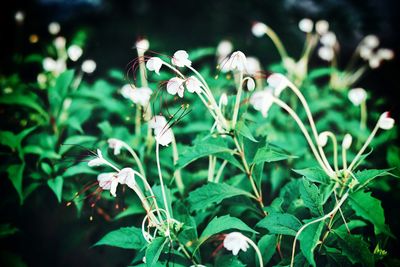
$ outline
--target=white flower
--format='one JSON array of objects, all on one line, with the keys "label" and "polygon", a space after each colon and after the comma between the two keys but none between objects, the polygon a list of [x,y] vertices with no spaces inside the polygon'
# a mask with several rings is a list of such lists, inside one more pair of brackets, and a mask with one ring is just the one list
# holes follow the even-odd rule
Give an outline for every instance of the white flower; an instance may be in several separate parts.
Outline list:
[{"label": "white flower", "polygon": [[327,131],[320,133],[318,137],[318,145],[322,147],[326,146],[327,142],[328,142],[328,138],[329,132],[325,132]]},{"label": "white flower", "polygon": [[316,30],[316,31],[319,35],[323,35],[327,33],[329,29],[329,23],[325,20],[320,20],[318,21],[317,21],[315,26]]},{"label": "white flower", "polygon": [[381,58],[385,60],[392,60],[394,58],[394,54],[393,50],[385,48],[381,48],[377,50],[377,55]]},{"label": "white flower", "polygon": [[255,88],[255,82],[252,78],[248,78],[247,81],[247,88],[249,91],[253,91]]},{"label": "white flower", "polygon": [[246,73],[250,75],[255,75],[259,72],[261,71],[261,65],[258,59],[254,57],[248,57],[247,60]]},{"label": "white flower", "polygon": [[368,46],[364,45],[361,45],[359,50],[360,56],[361,58],[365,60],[369,60],[373,54],[373,50]]},{"label": "white flower", "polygon": [[123,142],[120,140],[115,138],[111,138],[107,141],[108,143],[110,148],[113,149],[114,149],[114,155],[119,155],[122,147],[123,147]]},{"label": "white flower", "polygon": [[96,62],[93,60],[88,59],[90,60],[86,60],[83,62],[81,67],[82,71],[89,74],[94,72],[96,68]]},{"label": "white flower", "polygon": [[141,52],[139,53],[143,53],[145,52],[149,49],[150,45],[148,40],[146,39],[141,39],[137,41],[135,45],[137,50]]},{"label": "white flower", "polygon": [[167,92],[172,95],[174,95],[178,94],[178,96],[182,98],[184,94],[184,84],[185,80],[177,77],[174,77],[170,79],[167,84]]},{"label": "white flower", "polygon": [[269,27],[265,24],[261,22],[257,22],[255,23],[254,23],[251,30],[252,30],[253,35],[257,37],[262,37],[265,33],[266,35],[267,27]]},{"label": "white flower", "polygon": [[16,22],[18,23],[22,23],[24,21],[25,17],[24,13],[21,11],[17,11],[14,16]]},{"label": "white flower", "polygon": [[48,30],[50,34],[55,35],[57,35],[60,31],[61,28],[59,23],[57,22],[51,22],[48,26]]},{"label": "white flower", "polygon": [[124,168],[118,173],[117,178],[118,176],[118,182],[121,184],[125,184],[129,187],[133,189],[134,189],[135,185],[136,185],[135,176],[135,172],[130,168]]},{"label": "white flower", "polygon": [[318,49],[318,55],[321,59],[329,62],[330,60],[331,62],[334,57],[334,51],[332,47],[324,46],[323,46]]},{"label": "white flower", "polygon": [[270,89],[264,89],[266,90],[258,91],[252,94],[249,101],[253,108],[261,112],[261,113],[263,117],[267,117],[268,113],[269,110],[273,103],[273,97],[272,90]]},{"label": "white flower", "polygon": [[147,61],[146,66],[149,71],[153,71],[157,74],[159,75],[159,72],[161,67],[163,63],[163,62],[160,58],[156,57],[152,57]]},{"label": "white flower", "polygon": [[168,124],[167,125],[167,121],[164,116],[156,115],[149,122],[149,127],[154,129],[154,134],[157,142],[162,145],[164,146],[168,146],[168,144],[172,142],[173,138],[173,133]]},{"label": "white flower", "polygon": [[187,78],[185,82],[186,87],[189,92],[192,93],[196,92],[197,93],[201,93],[201,82],[194,76],[190,76],[192,77]]},{"label": "white flower", "polygon": [[343,142],[342,140],[342,145],[343,149],[347,149],[345,150],[349,149],[352,143],[352,137],[351,135],[347,133],[344,137]]},{"label": "white flower", "polygon": [[224,40],[220,42],[217,47],[217,54],[218,58],[224,58],[229,55],[232,51],[233,50],[233,46],[231,42],[227,40]]},{"label": "white flower", "polygon": [[313,29],[314,24],[313,21],[307,18],[305,18],[301,20],[300,21],[298,25],[299,29],[304,32],[307,33],[311,33]]},{"label": "white flower", "polygon": [[245,236],[239,232],[233,232],[226,235],[224,241],[223,240],[223,245],[227,250],[232,251],[232,254],[236,256],[240,250],[246,252],[249,247],[249,245]]},{"label": "white flower", "polygon": [[384,112],[380,117],[378,121],[378,127],[385,130],[389,130],[389,129],[393,128],[395,122],[393,118],[390,117],[390,113],[388,112]]},{"label": "white flower", "polygon": [[44,74],[43,73],[39,73],[37,77],[37,80],[38,84],[43,85],[47,82],[47,76]]},{"label": "white flower", "polygon": [[336,35],[332,32],[327,32],[321,36],[320,42],[325,46],[331,47],[335,46],[335,45],[337,41]]},{"label": "white flower", "polygon": [[289,82],[287,78],[283,75],[279,73],[274,73],[267,78],[267,82],[270,87],[273,88],[275,97],[276,96],[279,96],[284,89],[289,85]]},{"label": "white flower", "polygon": [[58,50],[65,49],[66,41],[66,39],[64,37],[60,36],[58,37],[53,41],[54,45]]},{"label": "white flower", "polygon": [[110,190],[110,192],[115,198],[116,194],[116,189],[118,185],[118,181],[117,174],[118,173],[112,172],[108,173],[103,173],[98,175],[97,179],[99,183],[99,187],[100,187],[104,190]]},{"label": "white flower", "polygon": [[354,104],[352,105],[358,106],[363,102],[366,100],[367,96],[367,92],[362,88],[354,88],[349,91],[348,96],[349,100]]},{"label": "white flower", "polygon": [[178,67],[191,66],[191,61],[187,58],[189,58],[189,56],[187,52],[183,50],[179,50],[175,52],[172,59],[172,64]]},{"label": "white flower", "polygon": [[237,51],[233,53],[232,54],[226,61],[222,63],[222,71],[232,71],[236,70],[240,71],[244,71],[247,65],[247,61],[246,57],[243,52],[239,51]]},{"label": "white flower", "polygon": [[80,58],[83,53],[83,52],[82,48],[76,45],[70,45],[72,46],[68,47],[67,52],[68,56],[72,61],[76,61]]},{"label": "white flower", "polygon": [[98,148],[97,150],[97,157],[93,159],[88,162],[88,166],[91,167],[100,166],[106,163],[106,162],[103,157],[101,152]]},{"label": "white flower", "polygon": [[56,69],[56,66],[57,64],[55,60],[49,57],[46,57],[42,62],[43,69],[46,71],[52,71]]},{"label": "white flower", "polygon": [[378,37],[375,35],[369,35],[365,37],[364,38],[362,42],[363,43],[367,46],[371,48],[372,49],[376,48],[377,47],[378,47],[380,42]]},{"label": "white flower", "polygon": [[124,98],[130,99],[133,103],[138,104],[144,107],[146,107],[147,106],[149,102],[151,97],[152,91],[151,89],[146,87],[138,88],[132,88],[132,86],[128,84],[125,84],[121,89],[121,93]]}]

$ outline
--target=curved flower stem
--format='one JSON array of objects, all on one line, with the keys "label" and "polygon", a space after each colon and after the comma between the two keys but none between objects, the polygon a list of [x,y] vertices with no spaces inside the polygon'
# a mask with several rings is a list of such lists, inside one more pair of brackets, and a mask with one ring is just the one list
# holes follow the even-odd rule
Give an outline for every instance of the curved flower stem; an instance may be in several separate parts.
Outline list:
[{"label": "curved flower stem", "polygon": [[367,116],[367,107],[365,99],[361,104],[360,107],[360,127],[361,129],[365,129],[366,128]]},{"label": "curved flower stem", "polygon": [[338,175],[339,172],[338,161],[338,150],[337,139],[335,135],[332,132],[328,131],[327,130],[327,134],[331,139],[333,144],[334,162],[334,167],[335,171]]},{"label": "curved flower stem", "polygon": [[347,151],[343,146],[342,148],[342,166],[343,170],[347,171]]},{"label": "curved flower stem", "polygon": [[[175,181],[176,184],[179,192],[182,196],[184,192],[184,186],[180,169],[176,169],[174,173]],[[173,135],[172,142],[173,160],[174,165],[176,165],[179,159],[179,155],[177,146],[176,141],[174,136]]]},{"label": "curved flower stem", "polygon": [[379,128],[379,122],[378,122],[373,130],[367,139],[363,146],[359,151],[356,156],[351,163],[348,168],[348,171],[351,172],[353,168],[361,156],[362,154],[368,146],[376,134]]},{"label": "curved flower stem", "polygon": [[253,247],[256,252],[259,262],[260,265],[258,266],[262,267],[264,266],[263,263],[262,255],[259,248],[258,247],[251,239],[246,236],[244,236],[244,237],[249,244]]},{"label": "curved flower stem", "polygon": [[307,223],[301,227],[297,233],[296,234],[294,241],[293,240],[292,253],[290,267],[293,267],[294,265],[294,261],[296,245],[296,242],[298,238],[304,229],[313,224],[318,222],[323,221],[328,218],[332,215],[337,212],[338,208],[339,210],[341,206],[347,198],[349,194],[349,191],[347,191],[343,196],[339,202],[332,211],[320,218]]},{"label": "curved flower stem", "polygon": [[159,211],[158,207],[156,208],[159,218],[159,220],[158,220],[151,211],[150,205],[147,200],[143,193],[140,189],[139,187],[135,186],[133,189],[141,201],[143,206],[146,211],[147,214],[149,214],[149,218],[151,218],[156,225],[160,223],[160,220],[162,220],[161,215]]},{"label": "curved flower stem", "polygon": [[306,112],[306,114],[308,118],[315,141],[316,141],[319,152],[321,154],[321,158],[322,158],[326,165],[326,168],[332,173],[334,172],[329,163],[324,155],[323,148],[319,145],[318,140],[318,134],[314,120],[310,109],[306,100],[303,95],[300,91],[295,85],[290,82],[289,83],[289,87],[297,96],[301,102]]},{"label": "curved flower stem", "polygon": [[160,143],[156,142],[156,158],[158,171],[161,188],[161,190],[163,198],[164,205],[166,213],[168,230],[169,230],[170,226],[169,225],[171,218],[166,195],[165,188],[161,172],[160,160],[159,155],[159,144]]},{"label": "curved flower stem", "polygon": [[213,182],[214,178],[215,167],[216,163],[216,157],[211,155],[209,156],[209,160],[208,177],[208,182]]},{"label": "curved flower stem", "polygon": [[273,97],[273,101],[277,104],[292,116],[292,117],[296,122],[303,133],[317,161],[326,174],[332,178],[334,176],[330,170],[326,167],[317,150],[308,132],[303,123],[295,112],[284,102],[277,98]]},{"label": "curved flower stem", "polygon": [[145,173],[143,166],[138,156],[132,148],[126,143],[122,141],[121,142],[122,144],[125,149],[131,154],[135,161],[138,166],[140,174],[145,177],[146,176]]},{"label": "curved flower stem", "polygon": [[228,162],[227,160],[224,160],[221,165],[217,172],[216,176],[214,180],[215,183],[219,183],[220,179],[222,175],[222,173],[225,167]]},{"label": "curved flower stem", "polygon": [[265,32],[270,39],[271,39],[278,51],[283,61],[286,58],[288,58],[288,54],[287,54],[286,50],[277,34],[269,27],[267,26]]},{"label": "curved flower stem", "polygon": [[232,119],[232,129],[235,129],[236,124],[240,107],[241,93],[242,95],[243,85],[243,71],[240,72],[240,73],[238,89],[236,96],[235,104]]}]

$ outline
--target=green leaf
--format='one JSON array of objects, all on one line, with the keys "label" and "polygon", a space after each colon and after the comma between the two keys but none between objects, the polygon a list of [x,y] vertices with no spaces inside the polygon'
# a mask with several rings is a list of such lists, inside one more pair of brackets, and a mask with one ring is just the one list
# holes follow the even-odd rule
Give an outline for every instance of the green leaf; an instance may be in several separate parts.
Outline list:
[{"label": "green leaf", "polygon": [[328,68],[318,68],[311,71],[310,72],[307,76],[307,80],[310,81],[324,76],[328,76],[337,71],[335,68],[331,68],[327,67]]},{"label": "green leaf", "polygon": [[47,183],[50,188],[54,193],[56,196],[59,203],[61,202],[62,198],[63,181],[64,181],[62,176],[57,176],[56,178],[47,180]]},{"label": "green leaf", "polygon": [[17,192],[19,196],[21,206],[23,204],[23,200],[24,200],[22,184],[24,168],[25,168],[25,163],[21,164],[13,165],[8,166],[7,170],[8,176]]},{"label": "green leaf", "polygon": [[263,259],[264,265],[268,263],[274,254],[276,250],[277,239],[276,235],[272,235],[266,234],[268,235],[265,235],[259,240],[258,245],[259,248]]},{"label": "green leaf", "polygon": [[272,162],[284,160],[289,158],[292,157],[292,156],[285,154],[282,153],[274,150],[269,147],[264,147],[258,149],[251,164],[256,164],[264,162]]},{"label": "green leaf", "polygon": [[330,183],[330,179],[329,177],[323,170],[318,167],[312,167],[314,168],[309,168],[298,170],[292,170],[295,172],[303,176],[307,179],[312,182],[324,184],[328,184]]},{"label": "green leaf", "polygon": [[320,239],[321,234],[324,224],[323,220],[322,222],[312,224],[303,230],[299,237],[300,244],[300,248],[303,254],[307,260],[311,265],[315,267],[316,265],[313,254],[316,247]]},{"label": "green leaf", "polygon": [[371,192],[358,191],[349,196],[349,202],[350,205],[357,215],[374,224],[375,234],[383,233],[390,236],[394,238],[393,234],[390,231],[389,227],[385,224],[385,220],[384,211],[379,200],[371,196]]},{"label": "green leaf", "polygon": [[132,204],[125,210],[119,213],[115,216],[114,220],[116,220],[127,217],[128,216],[140,214],[143,214],[144,212],[143,206],[140,205],[142,204],[137,203],[137,206],[135,202],[135,204],[132,205]]},{"label": "green leaf", "polygon": [[393,176],[394,175],[388,172],[389,171],[393,169],[384,169],[380,170],[376,169],[372,169],[368,170],[358,171],[359,172],[355,173],[354,174],[360,184],[363,186],[369,183],[376,178],[382,176],[389,176],[389,175]]},{"label": "green leaf", "polygon": [[190,207],[192,211],[197,210],[205,209],[212,204],[218,204],[224,199],[236,196],[243,195],[252,198],[253,196],[248,192],[226,184],[224,183],[212,183],[210,182],[203,186],[190,193],[188,199],[190,203]]},{"label": "green leaf", "polygon": [[285,214],[275,213],[271,213],[260,221],[256,226],[259,227],[268,229],[271,234],[277,234],[290,235],[295,236],[297,232],[302,225],[300,221],[294,216],[290,214],[286,213]]},{"label": "green leaf", "polygon": [[163,237],[157,237],[159,238],[155,238],[148,246],[146,250],[145,256],[146,260],[146,266],[151,267],[155,265],[157,263],[160,256],[163,250],[165,245],[168,241],[169,240]]},{"label": "green leaf", "polygon": [[13,105],[17,105],[27,107],[33,109],[45,118],[48,119],[48,115],[46,111],[38,104],[38,101],[36,96],[32,94],[22,95],[13,94],[11,95],[7,95],[1,96],[0,100],[0,104]]},{"label": "green leaf", "polygon": [[192,50],[189,51],[190,59],[193,61],[195,61],[207,56],[214,56],[215,54],[215,47],[207,47],[205,48],[199,48]]},{"label": "green leaf", "polygon": [[50,105],[51,112],[55,117],[61,108],[62,103],[68,92],[68,89],[74,77],[74,70],[67,70],[59,75],[54,86],[49,87],[48,92],[48,97]]},{"label": "green leaf", "polygon": [[230,255],[222,255],[216,259],[214,266],[223,267],[245,267],[246,265],[241,262],[237,257]]},{"label": "green leaf", "polygon": [[223,215],[225,216],[217,217],[213,218],[212,220],[207,226],[202,233],[200,239],[207,239],[213,235],[230,229],[234,229],[253,233],[259,233],[257,232],[251,228],[241,220],[237,218],[233,217],[229,215]]},{"label": "green leaf", "polygon": [[300,188],[300,192],[301,198],[304,202],[305,206],[310,209],[311,214],[316,216],[321,215],[323,215],[322,203],[322,199],[317,186],[314,184],[309,182],[307,179],[303,178],[302,181]]},{"label": "green leaf", "polygon": [[351,235],[346,232],[335,231],[339,238],[338,240],[338,244],[342,251],[342,254],[346,256],[350,260],[352,264],[360,263],[364,266],[374,266],[374,255],[369,251],[368,244],[359,236],[355,235]]},{"label": "green leaf", "polygon": [[19,144],[18,139],[17,139],[15,134],[9,131],[0,131],[0,144],[8,147],[12,150],[15,151],[19,146]]},{"label": "green leaf", "polygon": [[236,125],[236,131],[241,135],[250,140],[254,142],[258,142],[254,137],[251,132],[251,130],[247,127],[243,121],[239,121]]},{"label": "green leaf", "polygon": [[135,250],[143,248],[147,244],[143,237],[141,229],[134,227],[124,227],[117,230],[110,232],[97,242],[94,246],[105,245],[117,247],[127,249],[135,249]]},{"label": "green leaf", "polygon": [[12,235],[19,231],[18,228],[14,227],[7,223],[8,224],[0,224],[0,238],[6,237],[7,236]]},{"label": "green leaf", "polygon": [[215,144],[210,144],[206,142],[201,142],[191,147],[187,147],[183,150],[182,151],[176,167],[178,169],[182,168],[186,166],[192,162],[202,157],[203,157],[214,154],[224,152],[231,152],[231,150],[227,147],[220,146]]}]

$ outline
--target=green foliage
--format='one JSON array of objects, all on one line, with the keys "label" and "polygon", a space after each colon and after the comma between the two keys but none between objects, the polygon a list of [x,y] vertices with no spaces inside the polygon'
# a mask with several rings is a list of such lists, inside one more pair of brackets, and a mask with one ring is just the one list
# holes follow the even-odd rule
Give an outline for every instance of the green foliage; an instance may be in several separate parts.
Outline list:
[{"label": "green foliage", "polygon": [[277,234],[290,235],[295,236],[297,232],[302,225],[300,221],[294,216],[290,214],[271,213],[259,222],[256,226],[258,227],[267,229],[271,234]]},{"label": "green foliage", "polygon": [[127,249],[142,249],[146,244],[142,234],[142,232],[139,228],[133,227],[124,227],[117,230],[112,231],[107,234],[97,242],[94,246],[106,245],[111,246]]}]

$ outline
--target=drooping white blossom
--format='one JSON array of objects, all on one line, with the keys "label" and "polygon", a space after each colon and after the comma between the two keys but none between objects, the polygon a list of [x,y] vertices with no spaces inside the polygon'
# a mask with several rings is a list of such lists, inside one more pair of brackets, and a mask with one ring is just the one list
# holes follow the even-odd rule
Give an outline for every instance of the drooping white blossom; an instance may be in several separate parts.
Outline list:
[{"label": "drooping white blossom", "polygon": [[239,232],[233,232],[226,235],[224,241],[223,240],[223,245],[227,250],[232,251],[232,254],[236,256],[239,252],[241,250],[245,252],[246,252],[249,247],[250,247],[245,236]]},{"label": "drooping white blossom", "polygon": [[174,137],[173,138],[173,133],[169,126],[165,117],[160,115],[155,115],[149,122],[149,127],[153,129],[154,129],[154,133],[156,141],[160,144],[164,146],[168,146],[172,141]]},{"label": "drooping white blossom", "polygon": [[178,67],[192,66],[191,65],[191,61],[189,60],[189,56],[187,52],[184,50],[179,50],[175,52],[172,59],[172,64]]},{"label": "drooping white blossom", "polygon": [[157,74],[159,75],[160,68],[162,67],[163,63],[163,62],[160,58],[156,57],[152,57],[146,62],[146,66],[149,71],[153,71]]},{"label": "drooping white blossom", "polygon": [[226,71],[224,72],[230,71],[234,71],[236,70],[240,72],[245,70],[247,65],[247,61],[246,57],[243,52],[239,51],[235,51],[237,52],[233,52],[231,56],[226,61],[222,63],[222,71]]},{"label": "drooping white blossom", "polygon": [[104,190],[109,190],[111,194],[115,197],[116,195],[116,191],[118,184],[118,182],[117,173],[113,172],[108,172],[110,173],[102,173],[98,175],[97,179],[99,183],[99,187],[100,187]]},{"label": "drooping white blossom", "polygon": [[226,106],[228,103],[228,98],[226,93],[222,93],[219,100],[219,106]]},{"label": "drooping white blossom", "polygon": [[328,32],[322,35],[320,41],[324,46],[333,47],[334,47],[337,41],[336,35],[332,32],[328,31]]},{"label": "drooping white blossom", "polygon": [[393,128],[395,121],[394,119],[390,117],[390,113],[388,112],[384,112],[380,117],[378,121],[378,127],[385,130],[389,130],[389,129]]},{"label": "drooping white blossom", "polygon": [[376,48],[377,47],[378,47],[380,42],[378,37],[375,35],[368,35],[366,36],[365,36],[362,42],[364,44],[372,49]]},{"label": "drooping white blossom", "polygon": [[245,70],[247,74],[254,76],[255,75],[259,72],[261,71],[261,66],[260,62],[257,58],[253,57],[247,57],[247,65]]},{"label": "drooping white blossom", "polygon": [[133,189],[134,189],[135,185],[136,185],[135,176],[135,172],[130,168],[124,168],[120,170],[117,176],[118,178],[118,182],[121,184],[125,184],[129,187]]},{"label": "drooping white blossom", "polygon": [[273,88],[273,92],[275,96],[279,96],[284,89],[288,86],[289,86],[289,80],[283,75],[279,73],[274,73],[268,77],[267,80],[268,85],[272,88]]},{"label": "drooping white blossom", "polygon": [[150,45],[149,41],[148,40],[143,38],[143,39],[138,40],[135,45],[137,50],[141,52],[139,53],[143,53],[145,52],[149,49]]},{"label": "drooping white blossom", "polygon": [[260,111],[263,117],[267,117],[268,113],[269,110],[273,103],[273,96],[272,89],[268,88],[261,91],[257,91],[252,94],[249,101],[251,105],[252,105],[254,109]]},{"label": "drooping white blossom", "polygon": [[363,102],[366,100],[367,96],[367,92],[362,88],[353,88],[355,89],[351,89],[348,93],[348,96],[349,100],[354,104],[352,105],[358,106]]},{"label": "drooping white blossom", "polygon": [[94,167],[99,166],[106,164],[106,162],[103,157],[101,152],[98,148],[97,151],[97,156],[93,159],[88,162],[88,166],[90,167]]},{"label": "drooping white blossom", "polygon": [[148,105],[152,94],[152,90],[150,88],[146,87],[136,88],[132,88],[132,86],[128,84],[125,84],[121,89],[121,94],[122,94],[124,98],[129,99],[134,103],[142,106],[145,107]]},{"label": "drooping white blossom", "polygon": [[218,58],[221,59],[225,58],[226,57],[231,53],[233,49],[233,45],[230,41],[226,40],[223,40],[218,44],[216,52]]},{"label": "drooping white blossom", "polygon": [[177,77],[173,77],[167,82],[167,86],[166,86],[168,94],[174,95],[178,94],[178,96],[182,98],[184,95],[184,84],[185,80]]},{"label": "drooping white blossom", "polygon": [[107,141],[108,143],[110,148],[114,150],[114,155],[119,155],[122,147],[123,147],[123,142],[120,140],[115,138],[111,138]]},{"label": "drooping white blossom", "polygon": [[198,78],[194,76],[190,76],[190,77],[186,79],[185,83],[187,90],[191,93],[201,93],[201,85],[202,85]]}]

